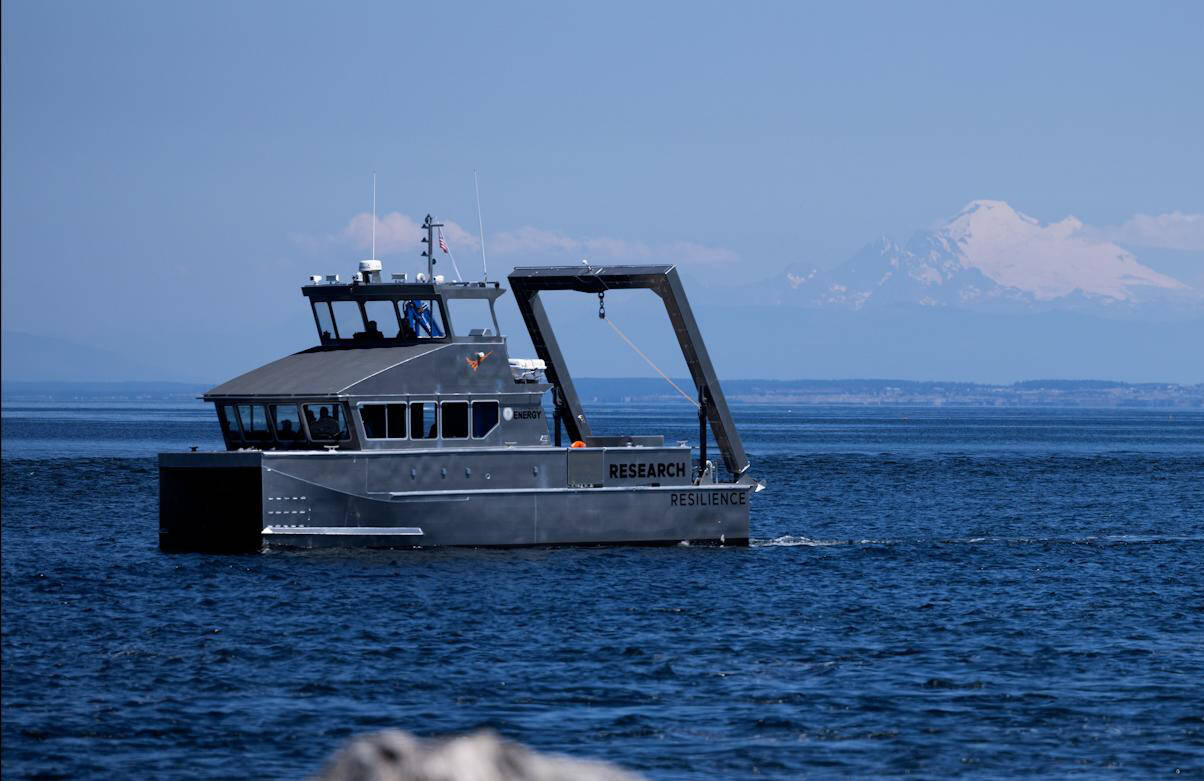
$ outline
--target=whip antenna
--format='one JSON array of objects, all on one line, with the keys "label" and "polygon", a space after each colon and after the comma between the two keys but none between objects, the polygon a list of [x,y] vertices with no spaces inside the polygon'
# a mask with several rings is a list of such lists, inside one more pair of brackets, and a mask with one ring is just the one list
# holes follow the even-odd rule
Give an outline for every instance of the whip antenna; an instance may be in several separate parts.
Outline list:
[{"label": "whip antenna", "polygon": [[483,272],[483,281],[488,281],[485,244],[485,236],[483,226],[483,221],[480,203],[478,173],[474,168],[474,185],[478,215]]},{"label": "whip antenna", "polygon": [[373,170],[372,179],[372,190],[373,202],[372,213],[372,233],[371,258],[375,259],[376,254],[375,249],[377,211],[376,198],[376,172]]}]

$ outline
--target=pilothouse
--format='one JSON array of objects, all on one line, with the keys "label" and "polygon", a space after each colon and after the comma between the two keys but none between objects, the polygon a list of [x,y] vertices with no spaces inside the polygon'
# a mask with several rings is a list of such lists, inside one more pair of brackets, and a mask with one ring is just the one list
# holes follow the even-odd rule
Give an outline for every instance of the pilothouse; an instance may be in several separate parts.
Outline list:
[{"label": "pilothouse", "polygon": [[[685,541],[735,545],[748,543],[749,496],[758,489],[674,266],[517,267],[508,279],[538,358],[511,358],[498,326],[495,306],[507,291],[497,282],[450,282],[435,274],[429,250],[427,274],[383,276],[380,260],[365,260],[347,283],[337,275],[315,276],[300,290],[313,314],[317,344],[211,388],[202,398],[214,405],[226,448],[221,452],[160,453],[160,545],[163,550],[254,551],[266,545],[407,547],[587,544],[673,544]],[[539,297],[544,290],[571,290],[594,296],[618,289],[649,289],[663,300],[697,391],[699,442],[697,453],[686,443],[666,445],[663,436],[594,436]],[[722,469],[706,458],[708,426],[722,454]],[[425,244],[433,247],[437,224],[427,217]],[[551,421],[544,416],[544,398],[550,398]]]}]

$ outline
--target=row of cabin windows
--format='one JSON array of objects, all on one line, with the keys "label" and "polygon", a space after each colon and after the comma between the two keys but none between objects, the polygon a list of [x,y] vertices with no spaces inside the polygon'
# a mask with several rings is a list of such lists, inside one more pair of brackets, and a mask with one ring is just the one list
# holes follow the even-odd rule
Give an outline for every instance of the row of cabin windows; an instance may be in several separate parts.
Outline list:
[{"label": "row of cabin windows", "polygon": [[[499,423],[499,403],[495,401],[445,401],[437,404],[433,402],[385,403],[364,403],[359,406],[365,435],[369,439],[467,439],[471,433],[472,438],[485,438]],[[436,405],[439,413],[436,420]]]},{"label": "row of cabin windows", "polygon": [[[263,442],[300,443],[311,439],[315,441],[333,441],[349,439],[348,427],[342,405],[337,403],[289,404],[245,404],[221,404],[221,415],[227,431],[232,438],[252,442]],[[306,426],[301,425],[303,413]],[[306,427],[310,433],[307,438]]]},{"label": "row of cabin windows", "polygon": [[[499,403],[495,401],[447,401],[443,402],[366,403],[359,406],[366,437],[370,439],[468,439],[470,431],[473,438],[485,438],[499,423]],[[220,404],[224,427],[231,438],[251,442],[304,443],[308,440],[331,442],[350,439],[347,422],[341,403],[276,404]]]}]

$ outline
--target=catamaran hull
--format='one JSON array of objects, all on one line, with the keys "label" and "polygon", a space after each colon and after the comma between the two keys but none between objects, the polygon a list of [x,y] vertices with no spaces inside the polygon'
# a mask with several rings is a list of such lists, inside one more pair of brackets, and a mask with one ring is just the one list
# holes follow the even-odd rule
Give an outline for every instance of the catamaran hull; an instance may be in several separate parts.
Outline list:
[{"label": "catamaran hull", "polygon": [[323,485],[319,476],[300,468],[298,459],[263,458],[262,453],[225,453],[217,454],[180,454],[161,457],[160,545],[163,550],[249,552],[268,546],[317,547],[385,547],[599,545],[667,545],[685,542],[722,545],[746,545],[749,537],[749,500],[752,486],[735,484],[574,487],[500,487],[502,475],[489,478],[489,488],[422,490],[358,490],[350,485]]}]

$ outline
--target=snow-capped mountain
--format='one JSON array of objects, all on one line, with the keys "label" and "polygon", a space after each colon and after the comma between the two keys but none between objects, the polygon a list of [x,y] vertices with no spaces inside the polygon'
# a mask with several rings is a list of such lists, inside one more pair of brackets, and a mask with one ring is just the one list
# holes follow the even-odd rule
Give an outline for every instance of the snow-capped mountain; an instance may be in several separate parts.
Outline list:
[{"label": "snow-capped mountain", "polygon": [[1114,243],[1093,237],[1074,216],[1046,225],[1001,201],[975,200],[943,225],[916,233],[905,246],[883,237],[834,269],[822,271],[797,265],[785,270],[785,286],[780,278],[774,282],[778,302],[821,307],[860,308],[907,304],[951,308],[1002,310],[1058,308],[1128,310],[1158,302],[1200,307],[1204,300],[1200,292],[1139,262],[1135,255]]}]

